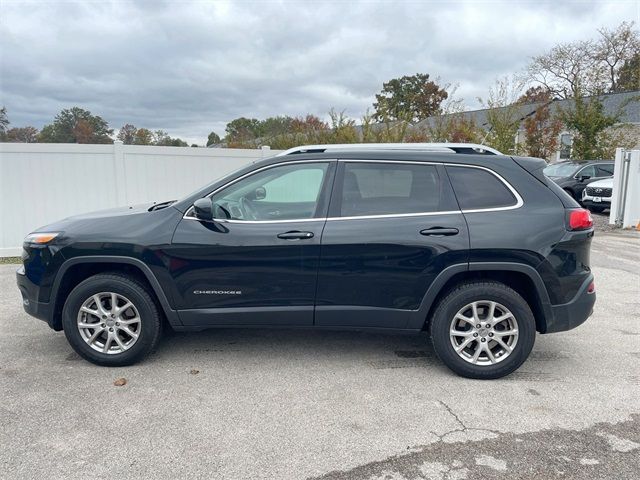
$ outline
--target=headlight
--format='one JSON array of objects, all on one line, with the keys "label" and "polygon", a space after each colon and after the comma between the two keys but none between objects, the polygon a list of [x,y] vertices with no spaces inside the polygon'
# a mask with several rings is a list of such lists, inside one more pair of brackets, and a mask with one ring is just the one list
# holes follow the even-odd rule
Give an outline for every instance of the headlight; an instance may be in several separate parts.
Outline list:
[{"label": "headlight", "polygon": [[25,243],[40,244],[46,244],[50,242],[60,234],[57,232],[41,232],[37,233],[33,233],[28,235],[24,240]]}]

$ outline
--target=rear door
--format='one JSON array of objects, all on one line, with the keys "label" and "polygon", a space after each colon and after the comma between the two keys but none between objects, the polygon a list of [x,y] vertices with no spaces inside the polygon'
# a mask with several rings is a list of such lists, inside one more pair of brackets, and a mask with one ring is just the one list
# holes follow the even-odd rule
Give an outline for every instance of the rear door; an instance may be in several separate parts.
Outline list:
[{"label": "rear door", "polygon": [[437,275],[447,266],[456,264],[467,265],[469,238],[465,220],[458,207],[443,165],[420,162],[378,161],[340,161],[330,206],[329,215],[323,234],[316,303],[315,325],[322,326],[405,328],[412,312],[418,309],[428,288]]}]

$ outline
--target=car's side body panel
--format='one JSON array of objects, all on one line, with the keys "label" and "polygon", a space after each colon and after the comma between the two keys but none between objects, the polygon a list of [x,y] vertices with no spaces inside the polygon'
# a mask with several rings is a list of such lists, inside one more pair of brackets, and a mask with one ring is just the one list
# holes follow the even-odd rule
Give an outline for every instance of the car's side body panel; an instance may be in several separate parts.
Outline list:
[{"label": "car's side body panel", "polygon": [[[261,324],[265,322],[255,308],[289,307],[290,314],[277,323],[312,324],[317,272],[320,253],[320,241],[325,220],[281,223],[203,222],[190,219],[183,219],[176,230],[171,247],[166,250],[169,261],[171,281],[175,289],[176,306],[180,311],[185,325],[245,324]],[[312,233],[313,237],[302,240],[291,240],[281,239],[276,235],[290,231],[302,231]],[[231,321],[225,320],[225,314],[240,313],[247,308],[244,320],[238,317]],[[296,306],[299,313],[299,319],[295,316]],[[192,309],[199,312],[188,312]]]},{"label": "car's side body panel", "polygon": [[[327,222],[323,236],[321,265],[318,277],[316,324],[322,326],[334,325],[371,326],[390,328],[403,328],[407,325],[412,310],[417,310],[431,284],[441,271],[453,264],[466,264],[469,238],[466,224],[461,212],[442,215],[437,215],[360,219],[331,220]],[[420,235],[421,230],[443,226],[459,229],[458,235],[437,237]]]}]

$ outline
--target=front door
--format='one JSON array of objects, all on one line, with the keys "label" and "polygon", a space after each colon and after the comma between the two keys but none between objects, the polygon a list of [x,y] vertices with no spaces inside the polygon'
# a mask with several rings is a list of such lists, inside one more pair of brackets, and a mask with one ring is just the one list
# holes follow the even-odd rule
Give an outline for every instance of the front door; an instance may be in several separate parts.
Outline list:
[{"label": "front door", "polygon": [[465,265],[468,261],[469,238],[466,223],[456,201],[444,168],[440,165],[416,162],[346,161],[340,163],[327,223],[323,232],[321,264],[319,272],[315,323],[320,326],[405,328],[413,311],[418,309],[432,281],[447,266],[456,264]]},{"label": "front door", "polygon": [[190,326],[225,325],[311,325],[313,321],[313,310],[322,232],[324,226],[335,162],[292,162],[264,168],[245,176],[215,192],[211,196],[215,209],[222,218],[212,222],[200,221],[187,214],[177,227],[170,251],[169,267],[175,287],[175,295],[182,323]]}]

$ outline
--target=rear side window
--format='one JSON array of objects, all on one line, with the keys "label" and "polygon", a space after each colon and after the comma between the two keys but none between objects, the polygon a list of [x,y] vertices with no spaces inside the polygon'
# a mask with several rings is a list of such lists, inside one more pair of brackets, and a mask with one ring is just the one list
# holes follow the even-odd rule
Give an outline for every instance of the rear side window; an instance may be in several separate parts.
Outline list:
[{"label": "rear side window", "polygon": [[462,210],[470,210],[505,207],[513,206],[518,202],[513,194],[501,180],[491,173],[483,169],[467,167],[447,166],[447,171],[451,180],[459,205]]},{"label": "rear side window", "polygon": [[597,167],[598,173],[598,177],[604,177],[613,176],[614,174],[614,164],[598,164]]},{"label": "rear side window", "polygon": [[442,204],[441,184],[436,167],[432,165],[423,165],[388,163],[345,163],[342,187],[340,216],[354,216],[422,213],[440,211]]}]

